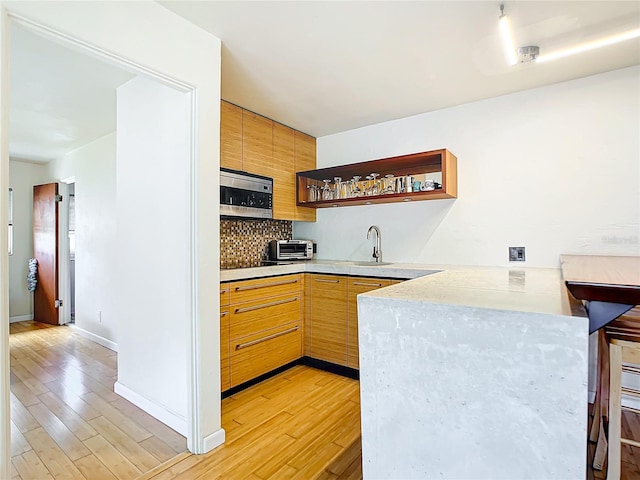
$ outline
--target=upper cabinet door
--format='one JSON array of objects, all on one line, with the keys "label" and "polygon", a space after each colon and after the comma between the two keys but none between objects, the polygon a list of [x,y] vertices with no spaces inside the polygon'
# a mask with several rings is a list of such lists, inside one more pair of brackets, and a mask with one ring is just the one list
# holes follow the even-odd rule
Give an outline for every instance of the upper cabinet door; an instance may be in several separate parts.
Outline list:
[{"label": "upper cabinet door", "polygon": [[[316,139],[296,130],[294,135],[295,141],[295,172],[312,170],[316,169]],[[305,221],[316,222],[316,212],[314,208],[295,206],[295,212],[294,219],[298,221]],[[297,200],[294,197],[294,206]]]},{"label": "upper cabinet door", "polygon": [[273,128],[273,122],[266,118],[246,110],[243,110],[242,114],[243,124],[243,170],[247,172],[265,176],[272,177]]},{"label": "upper cabinet door", "polygon": [[296,197],[295,184],[296,180],[294,160],[294,130],[279,123],[273,122],[273,175],[274,184],[273,195],[273,218],[284,220],[295,220]]},{"label": "upper cabinet door", "polygon": [[220,138],[220,166],[222,167],[240,171],[243,169],[242,160],[242,133],[243,121],[241,108],[221,100]]}]

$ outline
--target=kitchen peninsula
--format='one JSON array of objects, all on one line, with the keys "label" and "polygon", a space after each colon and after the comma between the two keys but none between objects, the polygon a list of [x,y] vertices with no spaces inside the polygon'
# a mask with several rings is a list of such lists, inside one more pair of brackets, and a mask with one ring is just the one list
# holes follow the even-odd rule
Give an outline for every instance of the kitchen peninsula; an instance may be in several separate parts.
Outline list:
[{"label": "kitchen peninsula", "polygon": [[584,479],[587,429],[588,319],[567,292],[559,269],[475,267],[441,267],[439,273],[361,295],[358,302],[360,325],[360,366],[364,478],[475,478],[498,479],[527,478]]},{"label": "kitchen peninsula", "polygon": [[588,390],[588,321],[581,303],[572,298],[564,285],[560,269],[501,267],[476,267],[315,260],[291,264],[220,271],[222,282],[299,273],[398,278],[411,280],[358,295],[359,358],[364,478],[393,478],[585,478]]}]

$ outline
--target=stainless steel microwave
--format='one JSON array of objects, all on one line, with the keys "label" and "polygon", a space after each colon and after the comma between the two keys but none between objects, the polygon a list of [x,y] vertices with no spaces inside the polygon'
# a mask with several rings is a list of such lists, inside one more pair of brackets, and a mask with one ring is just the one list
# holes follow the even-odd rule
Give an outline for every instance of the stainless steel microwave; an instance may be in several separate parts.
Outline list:
[{"label": "stainless steel microwave", "polygon": [[273,180],[267,177],[228,169],[220,169],[220,215],[228,217],[273,218],[272,206],[273,198]]}]

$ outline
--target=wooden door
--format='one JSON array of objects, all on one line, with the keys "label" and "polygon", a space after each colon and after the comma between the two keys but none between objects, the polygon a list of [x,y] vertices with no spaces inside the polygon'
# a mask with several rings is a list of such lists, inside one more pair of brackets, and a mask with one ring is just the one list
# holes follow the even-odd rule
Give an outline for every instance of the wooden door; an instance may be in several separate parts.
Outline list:
[{"label": "wooden door", "polygon": [[283,220],[294,220],[296,203],[294,159],[294,130],[288,127],[274,122],[273,127],[273,179],[274,183],[273,196],[273,218]]},{"label": "wooden door", "polygon": [[311,297],[310,301],[311,319],[309,323],[311,340],[310,351],[310,357],[345,366],[347,365],[347,279],[343,277],[330,275],[319,275],[313,274],[310,279]]},{"label": "wooden door", "polygon": [[[301,132],[295,131],[294,156],[295,154],[295,172],[314,170],[316,167],[316,139]],[[314,208],[295,206],[295,220],[302,221],[307,221],[316,222],[316,209]]]},{"label": "wooden door", "polygon": [[58,298],[58,203],[57,199],[58,191],[58,183],[52,183],[44,185],[34,186],[33,197],[33,231],[34,257],[38,262],[37,285],[34,294],[34,321],[55,325],[59,325],[59,311],[55,303]]},{"label": "wooden door", "polygon": [[359,368],[358,322],[357,299],[357,295],[390,285],[391,283],[389,279],[357,277],[349,277],[347,289],[348,307],[348,330],[347,334],[348,366],[355,369]]}]

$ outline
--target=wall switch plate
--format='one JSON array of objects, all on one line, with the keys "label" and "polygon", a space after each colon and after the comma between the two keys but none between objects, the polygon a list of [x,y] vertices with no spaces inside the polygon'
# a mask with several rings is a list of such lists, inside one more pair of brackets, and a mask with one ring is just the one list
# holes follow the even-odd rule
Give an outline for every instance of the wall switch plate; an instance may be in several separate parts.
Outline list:
[{"label": "wall switch plate", "polygon": [[525,261],[525,247],[509,247],[509,261],[512,262],[521,262]]}]

